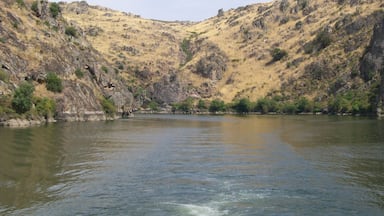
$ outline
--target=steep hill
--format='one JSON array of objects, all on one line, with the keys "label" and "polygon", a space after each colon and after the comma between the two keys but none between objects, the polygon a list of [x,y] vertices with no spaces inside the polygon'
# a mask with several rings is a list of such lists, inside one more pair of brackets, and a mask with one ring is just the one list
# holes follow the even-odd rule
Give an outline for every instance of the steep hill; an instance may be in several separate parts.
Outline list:
[{"label": "steep hill", "polygon": [[[198,23],[180,22],[167,22],[143,19],[138,16],[95,6],[90,6],[83,2],[60,5],[64,10],[64,16],[69,22],[81,27],[86,38],[116,69],[124,78],[134,93],[137,101],[148,104],[151,100],[161,104],[168,104],[181,101],[190,97],[198,99],[221,99],[227,102],[244,98],[255,100],[266,96],[291,101],[304,97],[317,103],[324,109],[331,103],[347,102],[348,110],[334,110],[338,112],[351,111],[353,106],[357,109],[372,109],[379,103],[381,75],[380,74],[382,53],[375,52],[375,57],[362,58],[368,53],[369,44],[376,44],[373,37],[374,27],[383,24],[383,0],[378,0],[279,0],[268,3],[251,5],[227,11],[219,10],[217,16]],[[376,66],[371,68],[372,61]]]},{"label": "steep hill", "polygon": [[[168,109],[173,103],[186,112],[194,107],[204,107],[206,102],[221,106],[221,101],[232,102],[242,111],[281,112],[307,112],[318,111],[338,113],[382,113],[384,94],[384,6],[383,0],[280,0],[267,3],[250,5],[227,11],[219,10],[216,16],[201,22],[168,22],[144,19],[140,16],[89,5],[85,2],[65,3],[50,3],[45,0],[3,0],[0,4],[0,123],[12,118],[24,118],[41,121],[45,119],[78,120],[104,119],[142,107],[154,108],[159,105]],[[247,99],[255,103],[249,105]]]},{"label": "steep hill", "polygon": [[[128,111],[133,105],[133,96],[127,89],[125,85],[102,55],[80,34],[80,29],[67,23],[61,15],[60,9],[57,4],[50,3],[46,1],[0,1],[0,123],[12,118],[26,118],[39,121],[46,119],[77,120],[106,119],[106,112],[109,104],[115,104],[119,112]],[[25,83],[31,83],[33,88],[27,88]],[[112,113],[108,113],[113,118]]]}]

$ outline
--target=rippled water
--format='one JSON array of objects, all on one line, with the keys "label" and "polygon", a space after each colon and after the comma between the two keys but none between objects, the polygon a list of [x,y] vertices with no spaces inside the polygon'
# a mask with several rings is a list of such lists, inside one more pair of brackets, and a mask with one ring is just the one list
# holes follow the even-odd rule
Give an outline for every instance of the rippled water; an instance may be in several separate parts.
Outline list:
[{"label": "rippled water", "polygon": [[151,115],[137,117],[133,119],[110,122],[76,123],[61,123],[40,127],[21,129],[0,128],[0,215],[123,215],[142,216],[197,215],[202,216],[235,215],[384,215],[384,121],[359,118],[342,118],[322,116],[252,116],[246,117],[224,116],[189,116]]}]

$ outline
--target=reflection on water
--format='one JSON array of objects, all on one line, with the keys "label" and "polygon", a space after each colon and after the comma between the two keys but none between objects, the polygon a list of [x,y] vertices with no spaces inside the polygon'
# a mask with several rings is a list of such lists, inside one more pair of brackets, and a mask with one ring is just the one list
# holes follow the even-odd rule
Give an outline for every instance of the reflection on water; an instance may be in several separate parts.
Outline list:
[{"label": "reflection on water", "polygon": [[133,119],[110,122],[76,123],[61,123],[40,127],[21,129],[0,128],[0,215],[190,215],[365,215],[383,215],[384,208],[384,122],[375,120],[319,116],[252,116],[246,117],[224,116],[181,116],[155,115],[151,116],[139,116]]}]

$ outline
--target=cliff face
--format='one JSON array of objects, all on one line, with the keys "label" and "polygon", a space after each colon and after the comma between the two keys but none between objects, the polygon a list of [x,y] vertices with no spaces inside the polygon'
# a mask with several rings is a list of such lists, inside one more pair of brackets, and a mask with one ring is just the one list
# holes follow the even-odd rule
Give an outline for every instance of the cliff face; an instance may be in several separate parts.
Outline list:
[{"label": "cliff face", "polygon": [[368,46],[364,55],[362,59],[360,67],[360,71],[362,76],[366,82],[370,82],[377,83],[377,93],[375,101],[377,108],[377,114],[382,117],[384,114],[383,110],[384,106],[384,18],[375,25],[374,30],[369,46]]},{"label": "cliff face", "polygon": [[[342,1],[317,0],[312,1],[281,0],[268,3],[250,5],[227,11],[220,10],[217,16],[198,23],[178,22],[166,22],[142,19],[138,16],[80,3],[62,4],[65,18],[85,29],[84,35],[100,53],[107,57],[108,61],[118,67],[139,100],[143,103],[153,100],[161,104],[167,104],[184,100],[188,98],[208,100],[219,99],[229,102],[243,98],[254,100],[264,97],[278,97],[288,101],[303,97],[313,100],[324,108],[334,101],[341,98],[349,100],[351,107],[356,102],[365,110],[372,101],[369,95],[374,93],[373,82],[368,82],[371,75],[366,67],[371,67],[361,61],[370,61],[365,49],[370,43],[375,25],[382,20],[384,3],[380,0]],[[358,97],[360,101],[352,101],[350,97]]]},{"label": "cliff face", "polygon": [[[116,105],[119,112],[131,109],[134,103],[132,94],[110,64],[92,46],[83,36],[80,28],[69,23],[61,16],[61,12],[52,9],[52,3],[45,1],[38,1],[36,7],[32,10],[34,1],[27,1],[23,4],[18,4],[14,2],[0,1],[0,61],[1,71],[0,86],[1,108],[5,108],[1,113],[3,121],[7,119],[4,110],[10,104],[5,101],[10,101],[14,91],[23,83],[27,81],[34,85],[34,97],[48,98],[56,102],[54,117],[61,120],[95,120],[107,118],[102,105],[102,101],[107,99]],[[47,83],[47,77],[49,73],[56,75],[62,82],[62,90],[57,92],[48,91],[46,87]]]},{"label": "cliff face", "polygon": [[[281,0],[268,3],[250,5],[227,11],[219,10],[219,15],[198,23],[186,22],[167,22],[143,19],[136,15],[88,5],[85,1],[72,3],[51,3],[44,1],[25,0],[23,4],[8,0],[0,2],[0,119],[5,117],[15,91],[26,80],[34,85],[34,97],[51,99],[56,102],[55,118],[65,120],[107,119],[107,114],[127,112],[142,106],[146,107],[154,103],[167,108],[171,104],[185,101],[197,104],[198,100],[210,101],[218,99],[230,102],[245,98],[255,101],[261,98],[276,99],[293,103],[303,97],[313,101],[319,109],[346,112],[366,113],[382,104],[384,92],[383,69],[383,31],[384,3],[380,0],[341,1],[319,0]],[[63,91],[55,92],[47,90],[47,75],[53,73],[62,80]],[[35,98],[32,111],[40,106]]]}]

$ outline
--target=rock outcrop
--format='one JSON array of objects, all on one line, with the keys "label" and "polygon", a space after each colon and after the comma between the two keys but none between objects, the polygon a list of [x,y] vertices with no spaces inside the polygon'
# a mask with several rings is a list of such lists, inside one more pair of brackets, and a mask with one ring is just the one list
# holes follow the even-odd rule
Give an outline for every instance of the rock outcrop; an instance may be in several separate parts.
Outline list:
[{"label": "rock outcrop", "polygon": [[[0,79],[0,97],[8,98],[12,97],[13,91],[23,82],[31,82],[35,87],[34,97],[40,97],[49,98],[56,102],[56,109],[54,116],[57,120],[72,121],[106,120],[107,116],[102,105],[102,100],[109,100],[116,108],[117,114],[131,109],[134,104],[133,96],[120,76],[114,71],[113,66],[105,60],[81,34],[83,30],[77,26],[70,25],[60,14],[53,16],[50,7],[51,2],[45,1],[39,1],[34,11],[30,10],[31,6],[27,2],[25,7],[16,6],[16,3],[0,2],[0,61],[1,73],[5,78]],[[46,75],[49,73],[55,74],[61,80],[63,89],[58,92],[49,92],[46,87]],[[36,124],[47,120],[38,121],[31,119],[23,120],[12,120],[3,117],[4,125],[22,126]],[[82,2],[83,7],[79,8],[76,12],[85,14],[87,7],[86,2]],[[75,34],[67,33],[70,27]],[[8,106],[0,103],[0,115],[2,106]],[[91,69],[85,67],[91,65]]]},{"label": "rock outcrop", "polygon": [[365,81],[374,81],[379,82],[379,93],[376,98],[377,116],[384,116],[384,18],[380,22],[375,25],[373,34],[369,45],[362,59],[360,67],[360,71]]}]

